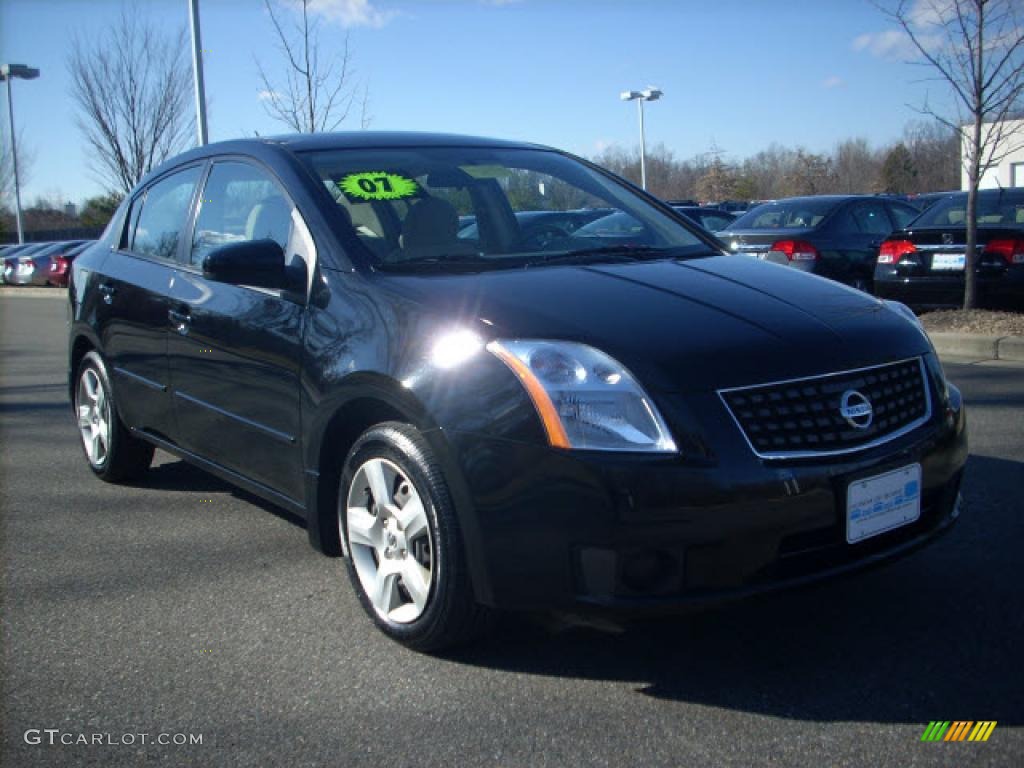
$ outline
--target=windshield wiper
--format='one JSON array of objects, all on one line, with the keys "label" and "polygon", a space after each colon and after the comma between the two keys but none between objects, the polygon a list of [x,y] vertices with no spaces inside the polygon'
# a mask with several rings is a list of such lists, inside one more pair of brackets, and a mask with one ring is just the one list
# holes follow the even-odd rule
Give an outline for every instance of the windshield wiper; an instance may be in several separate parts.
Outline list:
[{"label": "windshield wiper", "polygon": [[451,268],[455,269],[468,268],[492,268],[499,265],[497,260],[478,255],[464,254],[443,254],[424,258],[380,262],[376,268],[387,271],[423,270],[444,269]]}]

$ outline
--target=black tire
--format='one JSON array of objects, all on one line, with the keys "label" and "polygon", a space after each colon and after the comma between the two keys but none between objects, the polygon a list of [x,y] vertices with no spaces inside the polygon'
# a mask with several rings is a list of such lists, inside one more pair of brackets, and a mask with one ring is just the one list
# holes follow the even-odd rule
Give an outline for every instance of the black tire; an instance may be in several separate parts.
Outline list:
[{"label": "black tire", "polygon": [[95,461],[86,446],[86,437],[82,435],[81,444],[92,472],[105,481],[115,483],[129,480],[137,477],[150,467],[155,450],[153,445],[132,435],[120,419],[114,397],[114,392],[103,358],[95,351],[90,351],[83,358],[77,370],[74,391],[74,414],[81,432],[81,408],[86,403],[83,394],[83,379],[90,376],[89,381],[101,386],[104,396],[105,408],[108,440],[104,454]]},{"label": "black tire", "polygon": [[[436,652],[469,642],[485,633],[493,622],[493,612],[475,602],[458,521],[444,475],[428,443],[413,426],[398,422],[386,422],[368,429],[354,444],[345,461],[339,486],[338,507],[340,534],[347,550],[345,560],[350,579],[363,608],[377,626],[389,637],[407,647],[417,651]],[[393,622],[375,608],[357,572],[353,550],[349,543],[348,506],[349,493],[357,473],[368,462],[379,459],[388,462],[404,474],[421,500],[429,525],[432,578],[426,603],[418,617],[406,623]]]}]

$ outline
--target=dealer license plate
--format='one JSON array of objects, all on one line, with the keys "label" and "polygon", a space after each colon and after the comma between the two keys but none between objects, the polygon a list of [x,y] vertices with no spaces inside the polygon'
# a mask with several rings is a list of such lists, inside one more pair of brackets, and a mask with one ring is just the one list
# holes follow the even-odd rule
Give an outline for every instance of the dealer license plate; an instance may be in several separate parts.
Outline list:
[{"label": "dealer license plate", "polygon": [[847,541],[852,544],[915,521],[920,518],[921,468],[919,464],[913,464],[884,474],[855,481],[848,486],[847,497]]},{"label": "dealer license plate", "polygon": [[966,258],[965,254],[933,254],[931,266],[932,270],[963,271],[965,268]]}]

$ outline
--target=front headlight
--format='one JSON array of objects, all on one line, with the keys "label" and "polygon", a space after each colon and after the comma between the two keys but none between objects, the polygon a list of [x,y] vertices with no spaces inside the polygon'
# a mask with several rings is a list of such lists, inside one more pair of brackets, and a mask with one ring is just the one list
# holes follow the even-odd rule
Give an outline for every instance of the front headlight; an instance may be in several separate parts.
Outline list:
[{"label": "front headlight", "polygon": [[675,453],[677,449],[664,422],[651,400],[626,368],[609,356],[590,346],[571,342],[532,340],[492,341],[486,348],[506,364],[521,381],[534,403],[552,446],[575,449],[659,453]]}]

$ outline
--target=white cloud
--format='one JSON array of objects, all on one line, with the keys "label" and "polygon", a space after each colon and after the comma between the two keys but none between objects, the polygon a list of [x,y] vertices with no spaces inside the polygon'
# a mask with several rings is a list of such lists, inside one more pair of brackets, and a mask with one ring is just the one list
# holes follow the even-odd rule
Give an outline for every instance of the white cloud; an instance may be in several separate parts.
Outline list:
[{"label": "white cloud", "polygon": [[822,84],[825,89],[833,89],[845,86],[845,81],[840,77],[836,75],[832,75],[825,79]]},{"label": "white cloud", "polygon": [[[942,44],[943,36],[938,28],[951,18],[952,0],[917,0],[908,9],[905,16],[918,41],[929,51]],[[891,28],[883,31],[860,34],[851,42],[854,51],[865,51],[880,58],[891,59],[915,59],[920,57],[920,52],[908,34],[902,28]]]},{"label": "white cloud", "polygon": [[955,9],[953,0],[917,0],[910,8],[908,12],[908,20],[913,27],[920,28],[932,25],[944,24],[946,20],[951,19]]},{"label": "white cloud", "polygon": [[279,96],[279,94],[275,91],[273,91],[264,89],[257,92],[257,97],[260,101],[271,100]]},{"label": "white cloud", "polygon": [[853,40],[852,46],[855,51],[866,51],[877,57],[889,59],[901,59],[914,58],[918,53],[917,48],[906,33],[900,29],[890,29],[876,33],[867,33],[860,35]]},{"label": "white cloud", "polygon": [[309,10],[314,13],[345,28],[362,26],[373,28],[383,27],[397,15],[396,11],[379,9],[369,0],[312,0],[309,4]]}]

